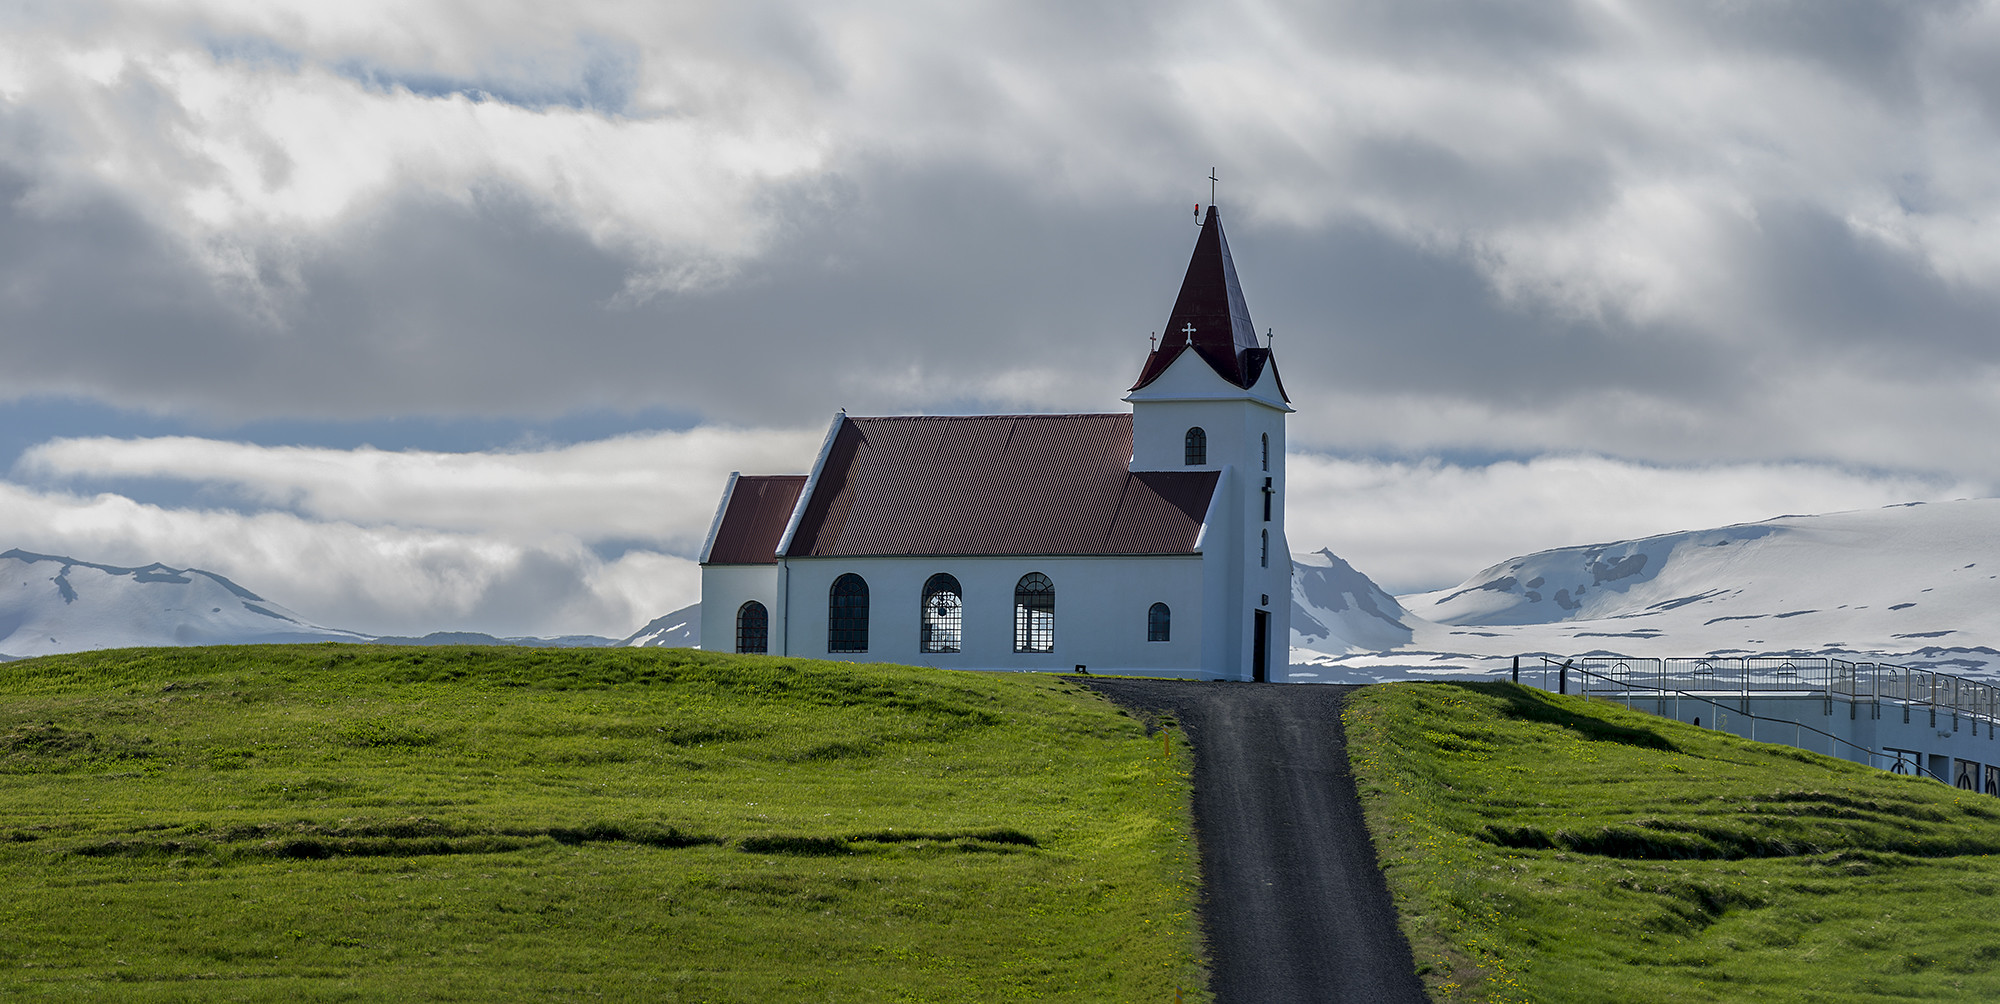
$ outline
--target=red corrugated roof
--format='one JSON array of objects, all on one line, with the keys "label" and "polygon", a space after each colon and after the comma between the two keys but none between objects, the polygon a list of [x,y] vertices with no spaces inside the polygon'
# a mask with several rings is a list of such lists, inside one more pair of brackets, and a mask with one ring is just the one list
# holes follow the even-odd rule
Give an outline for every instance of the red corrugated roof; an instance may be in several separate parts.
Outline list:
[{"label": "red corrugated roof", "polygon": [[1105,415],[843,418],[787,556],[1148,554],[1192,553],[1218,476],[1216,472],[1130,472],[1131,415]]},{"label": "red corrugated roof", "polygon": [[776,551],[807,477],[788,476],[738,476],[708,555],[708,564],[776,564]]}]

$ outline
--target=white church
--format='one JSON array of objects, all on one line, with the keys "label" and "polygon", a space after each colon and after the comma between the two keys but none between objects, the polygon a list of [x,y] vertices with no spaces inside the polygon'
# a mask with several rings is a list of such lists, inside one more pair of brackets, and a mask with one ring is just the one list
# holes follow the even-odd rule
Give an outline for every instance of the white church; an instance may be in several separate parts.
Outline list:
[{"label": "white church", "polygon": [[1292,411],[1270,349],[1255,334],[1216,207],[1210,205],[1166,329],[1125,398],[1131,413],[962,416],[835,417],[809,474],[731,475],[702,550],[701,639],[713,650],[982,670],[1064,671],[1254,681],[1286,679],[1292,568],[1285,533],[1285,418]]}]

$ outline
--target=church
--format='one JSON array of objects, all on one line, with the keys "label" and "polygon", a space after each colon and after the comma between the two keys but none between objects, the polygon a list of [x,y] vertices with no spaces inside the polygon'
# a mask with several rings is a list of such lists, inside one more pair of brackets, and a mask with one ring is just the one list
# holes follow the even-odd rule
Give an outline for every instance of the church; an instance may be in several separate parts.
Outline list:
[{"label": "church", "polygon": [[712,650],[981,670],[1064,671],[1246,681],[1284,680],[1289,651],[1292,566],[1285,534],[1285,418],[1292,410],[1270,348],[1254,331],[1217,209],[1209,206],[1167,326],[1125,396],[1128,413],[863,417],[836,415],[809,473],[730,476],[701,552],[701,639]]}]

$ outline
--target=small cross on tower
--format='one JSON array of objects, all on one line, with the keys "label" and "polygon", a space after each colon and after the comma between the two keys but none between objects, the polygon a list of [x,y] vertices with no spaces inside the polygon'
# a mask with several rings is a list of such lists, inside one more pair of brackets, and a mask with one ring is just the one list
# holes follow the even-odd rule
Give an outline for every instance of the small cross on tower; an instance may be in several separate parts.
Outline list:
[{"label": "small cross on tower", "polygon": [[1210,175],[1207,179],[1211,181],[1211,199],[1210,206],[1214,207],[1216,196],[1216,185],[1219,179],[1216,176],[1216,169],[1212,166]]},{"label": "small cross on tower", "polygon": [[1197,329],[1189,321],[1182,331],[1190,344],[1192,340],[1192,336]]}]

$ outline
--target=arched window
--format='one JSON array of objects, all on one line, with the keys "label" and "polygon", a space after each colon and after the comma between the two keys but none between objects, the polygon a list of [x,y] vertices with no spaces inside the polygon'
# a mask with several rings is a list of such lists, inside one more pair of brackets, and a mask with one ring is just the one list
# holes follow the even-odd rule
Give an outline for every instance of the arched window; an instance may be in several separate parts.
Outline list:
[{"label": "arched window", "polygon": [[1184,439],[1184,464],[1192,466],[1206,464],[1206,433],[1201,427],[1192,427],[1187,430]]},{"label": "arched window", "polygon": [[1270,470],[1270,438],[1268,434],[1262,434],[1262,469],[1267,472]]},{"label": "arched window", "polygon": [[1171,616],[1169,606],[1162,602],[1156,602],[1150,606],[1148,617],[1148,642],[1164,642],[1170,640]]},{"label": "arched window", "polygon": [[867,584],[860,576],[853,573],[844,573],[836,579],[830,588],[827,650],[831,653],[842,652],[866,652],[868,648],[869,618],[869,596]]},{"label": "arched window", "polygon": [[1265,567],[1269,566],[1269,531],[1264,529],[1261,533],[1260,560],[1260,566]]},{"label": "arched window", "polygon": [[1023,576],[1017,583],[1015,591],[1015,651],[1022,653],[1045,653],[1053,651],[1053,629],[1055,617],[1055,591],[1051,580],[1043,573],[1035,572]]},{"label": "arched window", "polygon": [[927,653],[956,653],[961,651],[962,629],[962,592],[959,581],[950,574],[936,573],[924,583],[920,621],[920,651]]},{"label": "arched window", "polygon": [[768,652],[768,612],[762,603],[753,600],[744,603],[739,609],[736,621],[736,652],[743,653],[763,654]]}]

